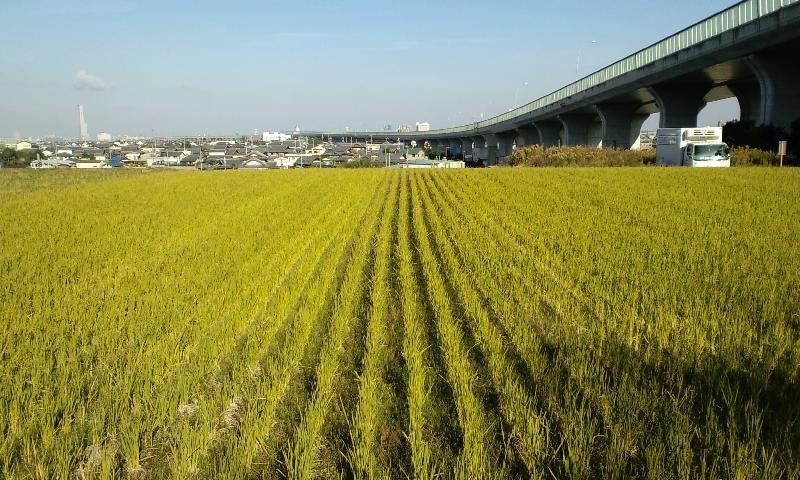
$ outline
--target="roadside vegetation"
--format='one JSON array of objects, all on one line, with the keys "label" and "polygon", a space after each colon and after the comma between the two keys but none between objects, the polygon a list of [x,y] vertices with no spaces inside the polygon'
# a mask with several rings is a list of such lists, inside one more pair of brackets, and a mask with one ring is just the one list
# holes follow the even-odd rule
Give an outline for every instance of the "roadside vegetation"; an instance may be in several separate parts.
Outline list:
[{"label": "roadside vegetation", "polygon": [[586,147],[551,147],[547,148],[538,145],[514,150],[508,161],[509,165],[514,166],[543,167],[604,167],[639,166],[655,164],[655,150],[640,150],[602,149]]},{"label": "roadside vegetation", "polygon": [[[268,175],[166,171],[124,175],[114,171],[0,171],[0,479],[97,479],[408,478],[436,479],[511,478],[800,478],[800,222],[800,172],[794,169],[603,169],[504,169],[482,170],[287,170]],[[579,154],[555,149],[549,161],[572,166]],[[607,162],[632,162],[611,150]]]},{"label": "roadside vegetation", "polygon": [[[533,167],[625,167],[648,166],[656,164],[656,153],[654,149],[637,151],[633,150],[603,149],[584,147],[549,147],[533,146],[515,150],[508,160],[508,165],[512,166]],[[774,152],[745,146],[730,148],[731,166],[778,166],[781,158]]]},{"label": "roadside vegetation", "polygon": [[371,158],[365,157],[359,157],[350,160],[346,162],[341,165],[345,168],[349,168],[353,169],[360,168],[375,168],[382,167],[383,163],[376,161]]},{"label": "roadside vegetation", "polygon": [[780,163],[780,158],[778,154],[772,151],[744,146],[745,147],[733,147],[730,149],[731,161],[731,166],[778,166]]}]

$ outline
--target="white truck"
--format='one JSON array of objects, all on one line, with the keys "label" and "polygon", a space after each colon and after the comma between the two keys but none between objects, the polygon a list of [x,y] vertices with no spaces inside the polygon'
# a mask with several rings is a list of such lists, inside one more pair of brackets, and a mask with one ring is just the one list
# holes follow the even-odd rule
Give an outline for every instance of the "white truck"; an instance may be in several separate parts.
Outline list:
[{"label": "white truck", "polygon": [[660,166],[724,167],[730,167],[730,156],[728,147],[722,140],[722,127],[704,127],[700,128],[661,128],[657,130],[656,139],[656,163]]}]

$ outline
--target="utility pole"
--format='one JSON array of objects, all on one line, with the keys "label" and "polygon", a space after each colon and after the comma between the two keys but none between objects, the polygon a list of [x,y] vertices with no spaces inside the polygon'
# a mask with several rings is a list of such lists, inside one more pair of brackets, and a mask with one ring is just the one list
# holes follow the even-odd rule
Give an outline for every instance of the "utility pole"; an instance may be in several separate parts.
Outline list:
[{"label": "utility pole", "polygon": [[[578,52],[578,56],[576,66],[576,79],[580,78],[579,69],[580,69],[581,57],[583,47],[581,47]],[[594,45],[598,43],[597,40],[592,40],[589,46]]]}]

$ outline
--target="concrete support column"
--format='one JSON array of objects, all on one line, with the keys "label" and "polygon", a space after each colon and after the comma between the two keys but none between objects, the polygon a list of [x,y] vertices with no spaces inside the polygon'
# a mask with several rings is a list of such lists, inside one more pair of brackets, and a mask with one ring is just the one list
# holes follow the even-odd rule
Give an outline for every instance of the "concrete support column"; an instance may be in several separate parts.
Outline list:
[{"label": "concrete support column", "polygon": [[541,142],[539,132],[537,128],[532,125],[520,126],[522,127],[517,128],[517,132],[516,143],[518,148],[540,144]]},{"label": "concrete support column", "polygon": [[703,99],[710,89],[711,85],[699,84],[689,85],[657,85],[648,88],[656,100],[660,113],[660,128],[697,127],[697,114],[707,104]]},{"label": "concrete support column", "polygon": [[629,149],[639,136],[642,125],[649,115],[635,113],[641,105],[633,103],[627,103],[625,104],[600,104],[594,105],[602,124],[602,144],[603,148],[610,148]]},{"label": "concrete support column", "polygon": [[443,140],[441,139],[436,141],[436,150],[438,150],[441,154],[443,158],[450,144],[449,140]]},{"label": "concrete support column", "polygon": [[453,152],[455,157],[456,156],[460,154],[463,154],[461,140],[458,138],[453,138],[449,140],[450,148]]},{"label": "concrete support column", "polygon": [[473,162],[478,163],[485,161],[486,157],[487,157],[486,150],[487,143],[484,137],[481,136],[471,137],[474,145],[473,150]]},{"label": "concrete support column", "polygon": [[473,138],[461,138],[461,151],[463,155],[465,160],[473,154]]},{"label": "concrete support column", "polygon": [[499,160],[502,161],[506,157],[510,156],[513,152],[513,148],[514,144],[517,134],[516,130],[508,132],[501,132],[496,135],[498,143],[498,148],[497,155]]},{"label": "concrete support column", "polygon": [[794,120],[800,118],[800,90],[797,86],[800,81],[800,68],[797,64],[789,59],[798,57],[790,55],[793,50],[789,49],[779,55],[762,53],[748,56],[745,60],[755,74],[758,81],[760,93],[758,102],[754,102],[757,106],[756,112],[751,114],[756,123],[763,124],[772,124],[779,127],[788,128]]},{"label": "concrete support column", "polygon": [[564,128],[564,144],[568,146],[584,146],[589,144],[589,130],[591,125],[594,121],[595,116],[591,114],[563,114],[557,116]]},{"label": "concrete support column", "polygon": [[485,142],[485,158],[481,158],[485,160],[485,165],[496,165],[498,162],[498,139],[496,135],[492,134],[483,135]]},{"label": "concrete support column", "polygon": [[761,88],[758,82],[739,82],[737,83],[731,83],[727,85],[736,98],[740,108],[740,119],[743,121],[752,121],[757,124],[762,123],[761,114]]},{"label": "concrete support column", "polygon": [[561,145],[560,134],[561,128],[561,123],[557,121],[540,121],[538,122],[534,122],[534,126],[538,132],[541,145],[546,148]]}]

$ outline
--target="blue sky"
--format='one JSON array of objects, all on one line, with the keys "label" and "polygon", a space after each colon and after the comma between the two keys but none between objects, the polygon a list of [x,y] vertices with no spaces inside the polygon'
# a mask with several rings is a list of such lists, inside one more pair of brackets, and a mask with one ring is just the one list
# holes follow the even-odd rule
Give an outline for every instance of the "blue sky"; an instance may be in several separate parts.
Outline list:
[{"label": "blue sky", "polygon": [[[119,135],[245,134],[263,130],[308,129],[381,129],[383,125],[426,121],[439,128],[486,118],[546,94],[574,80],[579,51],[583,76],[730,5],[732,1],[697,0],[512,1],[477,2],[442,0],[391,2],[348,1],[330,2],[276,1],[2,0],[3,18],[10,19],[0,31],[0,136],[78,135],[77,104],[84,103],[91,135],[101,131]],[[738,104],[731,100],[709,106],[700,114],[701,125],[738,117]]]}]

